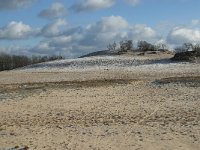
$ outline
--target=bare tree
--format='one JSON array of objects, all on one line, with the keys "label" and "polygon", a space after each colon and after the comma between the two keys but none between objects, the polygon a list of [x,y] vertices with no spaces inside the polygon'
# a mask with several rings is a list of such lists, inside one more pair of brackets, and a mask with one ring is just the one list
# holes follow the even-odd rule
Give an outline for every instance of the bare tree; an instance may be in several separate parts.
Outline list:
[{"label": "bare tree", "polygon": [[155,46],[156,48],[156,50],[160,51],[164,51],[168,49],[167,45],[163,43],[160,43]]},{"label": "bare tree", "polygon": [[107,47],[109,51],[116,51],[117,44],[116,43],[116,42],[113,43],[108,45]]},{"label": "bare tree", "polygon": [[133,50],[133,44],[132,40],[128,40],[127,42],[126,40],[127,46],[127,50]]},{"label": "bare tree", "polygon": [[138,49],[142,51],[156,51],[156,49],[157,51],[156,46],[152,45],[152,44],[145,41],[139,41],[138,44]]},{"label": "bare tree", "polygon": [[120,44],[120,51],[118,51],[122,53],[133,50],[133,44],[132,40],[129,40],[125,41],[121,41]]},{"label": "bare tree", "polygon": [[184,52],[186,52],[190,50],[194,51],[196,46],[197,45],[192,45],[194,44],[187,42],[189,43],[185,43],[181,46],[175,48],[175,51],[179,53]]},{"label": "bare tree", "polygon": [[120,41],[119,45],[120,43],[120,52],[127,52],[126,46],[124,41]]},{"label": "bare tree", "polygon": [[198,54],[200,55],[200,44],[199,43],[195,45],[193,45],[193,51],[194,51]]},{"label": "bare tree", "polygon": [[0,54],[0,71],[6,70],[10,70],[12,69],[21,67],[26,66],[32,64],[48,61],[56,60],[61,59],[63,59],[63,57],[59,56],[48,56],[50,57],[44,56],[45,57],[37,56],[31,56],[33,57],[23,56],[12,55],[4,54]]},{"label": "bare tree", "polygon": [[185,51],[193,50],[194,45],[191,43],[185,43],[184,42],[183,47]]}]

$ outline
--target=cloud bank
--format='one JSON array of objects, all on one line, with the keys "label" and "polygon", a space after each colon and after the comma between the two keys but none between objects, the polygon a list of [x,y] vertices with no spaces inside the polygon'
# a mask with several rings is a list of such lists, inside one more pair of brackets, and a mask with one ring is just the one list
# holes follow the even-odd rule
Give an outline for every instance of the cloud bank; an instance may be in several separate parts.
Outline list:
[{"label": "cloud bank", "polygon": [[13,21],[11,22],[7,25],[1,28],[0,29],[0,39],[9,40],[15,40],[28,38],[28,37],[36,35],[37,31],[36,29],[32,29],[29,25],[27,25],[22,22],[17,22]]},{"label": "cloud bank", "polygon": [[90,11],[96,10],[103,9],[111,7],[115,4],[115,0],[83,0],[75,4],[71,7],[73,10],[77,12]]},{"label": "cloud bank", "polygon": [[167,37],[167,39],[168,43],[173,44],[182,44],[186,42],[196,43],[200,42],[200,29],[194,29],[186,27],[174,27],[169,33]]},{"label": "cloud bank", "polygon": [[3,10],[12,10],[20,8],[25,7],[37,1],[38,0],[1,0],[0,5],[0,11]]},{"label": "cloud bank", "polygon": [[[83,26],[75,26],[66,21],[66,12],[69,11],[65,6],[65,5],[59,2],[55,2],[45,9],[41,10],[38,15],[38,16],[42,18],[47,19],[45,25],[38,28],[30,27],[32,26],[20,21],[12,21],[5,25],[0,28],[0,41],[6,41],[25,40],[29,38],[37,39],[38,43],[34,46],[25,48],[21,47],[22,52],[26,54],[42,54],[47,55],[58,54],[62,54],[69,57],[74,57],[91,52],[105,49],[109,43],[118,42],[124,40],[132,40],[135,44],[141,40],[145,40],[152,43],[157,43],[161,41],[164,43],[175,46],[183,44],[185,42],[197,43],[200,42],[200,29],[196,27],[198,27],[200,21],[197,19],[192,19],[190,25],[186,26],[170,26],[170,31],[166,32],[164,36],[159,34],[159,29],[155,29],[151,27],[146,24],[131,24],[124,18],[122,16],[114,15],[103,17],[97,21]],[[71,7],[73,15],[76,15],[83,12],[92,13],[91,11],[95,11],[109,8],[114,6],[117,0],[79,0]],[[29,6],[38,0],[3,0],[0,4],[0,11],[5,10],[13,10]],[[19,52],[20,47],[12,46],[8,47],[1,47],[0,51],[6,51],[14,53],[15,49]],[[131,4],[133,6],[140,4],[143,0],[123,0],[123,3]]]},{"label": "cloud bank", "polygon": [[41,29],[40,36],[47,38],[42,41],[36,46],[31,49],[31,53],[56,54],[61,53],[70,56],[77,56],[94,51],[105,49],[109,43],[116,41],[126,40],[130,39],[134,41],[135,43],[139,40],[147,40],[151,42],[155,42],[161,39],[155,30],[148,26],[143,24],[130,25],[127,20],[120,16],[107,16],[109,17],[104,17],[100,20],[94,23],[90,24],[84,27],[70,27],[60,28],[58,27],[66,24],[63,20],[58,20],[46,26]]},{"label": "cloud bank", "polygon": [[50,7],[41,11],[38,16],[44,18],[49,19],[53,19],[62,17],[66,15],[66,10],[63,4],[61,3],[53,3]]}]

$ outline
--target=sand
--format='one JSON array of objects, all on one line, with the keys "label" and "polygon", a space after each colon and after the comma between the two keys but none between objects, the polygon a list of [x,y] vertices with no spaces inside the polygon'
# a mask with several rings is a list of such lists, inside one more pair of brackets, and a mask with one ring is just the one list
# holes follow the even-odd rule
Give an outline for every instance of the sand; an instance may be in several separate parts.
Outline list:
[{"label": "sand", "polygon": [[[100,150],[108,149],[119,150],[200,150],[200,108],[200,66],[198,69],[198,64],[185,65],[185,70],[183,63],[182,68],[173,65],[171,70],[162,71],[154,69],[154,71],[144,71],[108,69],[109,70],[102,69],[94,71],[88,70],[89,71],[51,72],[10,71],[0,73],[0,150],[12,148],[17,146],[22,148],[26,146],[30,149],[47,150],[56,149],[60,150],[73,149],[81,150],[85,149]],[[149,69],[153,67],[149,66]]]}]

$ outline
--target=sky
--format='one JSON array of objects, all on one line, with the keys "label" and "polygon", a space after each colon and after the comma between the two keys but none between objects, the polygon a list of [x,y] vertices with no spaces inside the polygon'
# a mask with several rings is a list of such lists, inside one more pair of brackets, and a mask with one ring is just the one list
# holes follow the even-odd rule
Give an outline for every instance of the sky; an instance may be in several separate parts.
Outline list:
[{"label": "sky", "polygon": [[132,40],[136,46],[138,41],[144,40],[153,44],[163,43],[168,45],[171,49],[186,42],[196,43],[200,42],[200,8],[199,10],[200,0],[0,0],[0,53],[6,53],[18,55],[62,55],[68,58],[73,58],[92,52],[106,49],[108,44],[125,40]]}]

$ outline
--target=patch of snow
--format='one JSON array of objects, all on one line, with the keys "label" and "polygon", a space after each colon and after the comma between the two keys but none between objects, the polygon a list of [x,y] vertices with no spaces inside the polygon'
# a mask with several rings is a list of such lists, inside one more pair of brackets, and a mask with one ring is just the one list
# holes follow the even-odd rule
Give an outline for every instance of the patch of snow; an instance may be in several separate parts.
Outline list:
[{"label": "patch of snow", "polygon": [[85,71],[106,70],[113,70],[136,71],[145,72],[150,71],[163,72],[167,71],[174,72],[181,69],[188,69],[192,68],[189,66],[193,65],[192,69],[196,69],[200,68],[198,64],[192,64],[188,62],[173,62],[168,59],[154,60],[143,57],[139,57],[111,56],[102,56],[104,57],[97,56],[99,57],[95,56],[94,57],[90,57],[74,59],[70,59],[54,61],[37,64],[32,65],[22,68],[18,69],[18,71],[33,72],[62,72],[81,71]]}]

